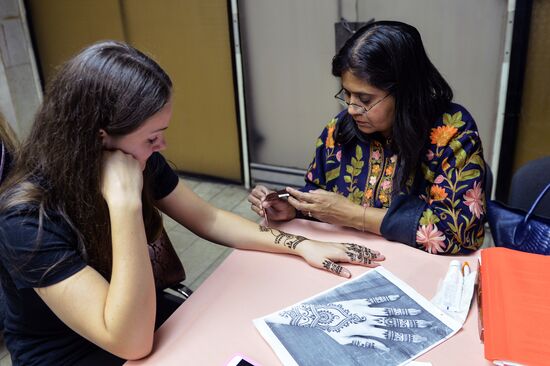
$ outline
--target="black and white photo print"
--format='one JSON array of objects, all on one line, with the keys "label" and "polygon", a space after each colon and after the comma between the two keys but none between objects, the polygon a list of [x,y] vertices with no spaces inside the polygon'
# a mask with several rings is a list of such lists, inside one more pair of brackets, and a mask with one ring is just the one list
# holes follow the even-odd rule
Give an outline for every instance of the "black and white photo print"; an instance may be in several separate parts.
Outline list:
[{"label": "black and white photo print", "polygon": [[385,366],[405,364],[451,336],[460,329],[460,325],[434,306],[410,287],[382,267],[378,267],[355,279],[294,305],[255,321],[255,325],[277,354],[284,365],[316,366],[327,365],[381,365]]}]

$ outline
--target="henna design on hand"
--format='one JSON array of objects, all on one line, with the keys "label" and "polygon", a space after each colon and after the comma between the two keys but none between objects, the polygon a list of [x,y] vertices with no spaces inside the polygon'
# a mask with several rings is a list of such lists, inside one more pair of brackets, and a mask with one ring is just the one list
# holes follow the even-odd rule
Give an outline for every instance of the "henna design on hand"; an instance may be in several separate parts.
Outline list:
[{"label": "henna design on hand", "polygon": [[277,244],[281,244],[286,247],[294,250],[298,244],[307,239],[306,237],[291,234],[275,229],[261,225],[260,224],[259,228],[261,232],[268,232],[272,234],[275,238],[274,243]]},{"label": "henna design on hand", "polygon": [[326,258],[322,264],[325,269],[329,271],[339,275],[343,269],[343,267],[327,259]]},{"label": "henna design on hand", "polygon": [[346,248],[346,253],[349,258],[351,262],[356,262],[366,264],[372,264],[372,260],[378,257],[376,253],[370,249],[360,245],[351,243],[343,243]]}]

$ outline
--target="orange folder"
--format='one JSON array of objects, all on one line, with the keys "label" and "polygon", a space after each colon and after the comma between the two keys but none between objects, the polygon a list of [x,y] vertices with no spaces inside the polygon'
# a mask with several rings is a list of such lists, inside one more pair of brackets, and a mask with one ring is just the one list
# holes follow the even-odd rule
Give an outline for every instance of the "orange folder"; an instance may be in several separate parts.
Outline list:
[{"label": "orange folder", "polygon": [[521,252],[504,248],[488,248],[481,251],[481,277],[480,281],[481,315],[485,354],[485,358],[491,361],[505,360],[527,365],[550,365],[550,256],[546,256]]}]

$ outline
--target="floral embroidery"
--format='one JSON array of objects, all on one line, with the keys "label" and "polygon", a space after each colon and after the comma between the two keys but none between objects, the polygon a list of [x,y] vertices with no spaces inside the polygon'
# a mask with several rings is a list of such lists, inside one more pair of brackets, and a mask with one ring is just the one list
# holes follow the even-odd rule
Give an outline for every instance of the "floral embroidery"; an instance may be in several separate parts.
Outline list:
[{"label": "floral embroidery", "polygon": [[439,147],[448,145],[449,140],[458,132],[457,128],[449,126],[440,126],[436,128],[432,128],[430,138],[432,144],[436,144]]},{"label": "floral embroidery", "polygon": [[[483,182],[485,171],[481,145],[474,121],[462,106],[451,104],[447,113],[443,114],[433,125],[419,163],[420,172],[413,172],[408,178],[403,193],[417,200],[418,205],[424,205],[417,225],[396,225],[394,230],[403,232],[401,237],[405,238],[404,232],[410,230],[407,235],[408,244],[435,254],[446,254],[467,253],[479,248],[483,241],[485,213],[486,208]],[[321,188],[344,195],[352,202],[368,207],[389,207],[392,216],[387,217],[387,222],[394,222],[408,216],[408,207],[391,212],[392,199],[397,196],[393,182],[394,176],[399,173],[398,156],[391,151],[389,145],[374,139],[341,145],[334,142],[334,133],[337,119],[346,116],[345,112],[330,121],[316,143],[316,154],[306,173],[307,189]]]},{"label": "floral embroidery", "polygon": [[473,188],[468,190],[464,195],[464,203],[468,206],[471,213],[472,213],[479,219],[484,212],[483,203],[483,192],[480,186],[480,182],[475,182]]},{"label": "floral embroidery", "polygon": [[356,146],[355,152],[355,156],[351,158],[351,164],[346,165],[346,173],[344,176],[344,181],[347,185],[348,199],[357,204],[361,203],[363,199],[363,193],[358,187],[358,177],[361,175],[364,165],[362,148],[360,146]]},{"label": "floral embroidery", "polygon": [[443,233],[439,230],[435,224],[429,224],[427,225],[421,225],[417,232],[416,237],[417,242],[421,244],[427,252],[432,254],[444,252],[446,246],[444,241],[445,237]]},{"label": "floral embroidery", "polygon": [[363,201],[363,205],[369,207],[374,206],[376,207],[375,199],[377,198],[382,207],[389,207],[391,203],[393,174],[394,175],[397,158],[395,154],[389,157],[385,153],[381,143],[377,141],[373,141],[370,145],[370,172],[369,170],[365,190],[365,195]]},{"label": "floral embroidery", "polygon": [[445,179],[443,175],[439,174],[441,175],[438,175],[434,181],[435,184],[439,184],[443,183],[444,179]]},{"label": "floral embroidery", "polygon": [[326,147],[330,149],[330,148],[334,148],[334,141],[333,134],[335,129],[335,125],[331,125],[333,126],[329,127],[328,134],[327,133]]},{"label": "floral embroidery", "polygon": [[430,190],[430,195],[433,201],[441,201],[447,198],[447,194],[444,188],[437,185],[433,185]]}]

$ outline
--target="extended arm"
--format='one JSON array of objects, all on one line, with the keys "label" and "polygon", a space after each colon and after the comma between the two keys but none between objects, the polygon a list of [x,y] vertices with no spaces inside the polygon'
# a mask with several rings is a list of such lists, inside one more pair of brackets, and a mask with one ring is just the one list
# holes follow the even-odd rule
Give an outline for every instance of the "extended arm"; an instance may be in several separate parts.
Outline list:
[{"label": "extended arm", "polygon": [[257,224],[232,213],[215,208],[197,196],[183,184],[179,183],[172,193],[158,201],[157,205],[165,213],[200,236],[211,241],[234,248],[300,255],[312,266],[326,269],[332,272],[346,277],[350,276],[350,271],[333,262],[347,262],[360,264],[368,266],[376,266],[377,262],[385,258],[377,252],[370,251],[360,258],[356,257],[352,258],[347,254],[350,250],[349,244],[320,242],[311,240]]}]

